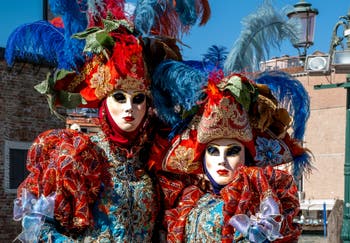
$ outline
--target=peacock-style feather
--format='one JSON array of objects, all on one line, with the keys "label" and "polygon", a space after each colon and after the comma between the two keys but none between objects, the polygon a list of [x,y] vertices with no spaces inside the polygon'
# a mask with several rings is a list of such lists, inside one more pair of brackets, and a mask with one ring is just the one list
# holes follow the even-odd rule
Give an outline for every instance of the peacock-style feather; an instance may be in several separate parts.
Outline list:
[{"label": "peacock-style feather", "polygon": [[310,115],[310,99],[308,94],[304,87],[299,80],[295,79],[286,73],[277,71],[271,72],[265,72],[259,75],[255,80],[256,83],[261,84],[265,84],[269,87],[273,94],[279,102],[280,105],[288,111],[291,117],[293,117],[292,126],[293,130],[292,137],[302,141],[304,136],[307,121]]},{"label": "peacock-style feather", "polygon": [[208,0],[178,0],[174,1],[164,0],[139,0],[137,3],[133,18],[134,20],[135,28],[142,36],[157,35],[175,38],[179,37],[182,33],[186,33],[190,27],[196,24],[197,20],[200,20],[200,25],[204,25],[208,20],[210,16],[210,9]]},{"label": "peacock-style feather", "polygon": [[265,0],[261,7],[258,8],[256,12],[249,15],[242,20],[243,29],[234,44],[224,64],[224,71],[227,75],[233,72],[250,72],[258,70],[259,62],[268,59],[270,47],[280,48],[279,47],[282,41],[289,39],[293,41],[297,37],[300,30],[299,24],[294,21],[288,20],[279,12],[274,9],[270,0]]},{"label": "peacock-style feather", "polygon": [[191,115],[196,106],[198,101],[202,98],[202,91],[207,79],[203,73],[196,69],[181,62],[168,60],[161,63],[156,69],[153,75],[151,90],[154,100],[154,104],[160,118],[172,127],[179,123],[184,119]]}]

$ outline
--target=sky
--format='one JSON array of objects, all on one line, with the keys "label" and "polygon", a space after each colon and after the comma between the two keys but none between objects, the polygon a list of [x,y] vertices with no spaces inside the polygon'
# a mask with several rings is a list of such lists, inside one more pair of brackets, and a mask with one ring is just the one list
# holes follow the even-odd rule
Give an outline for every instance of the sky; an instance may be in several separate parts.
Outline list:
[{"label": "sky", "polygon": [[[240,34],[242,29],[241,20],[246,16],[254,12],[262,4],[263,0],[209,0],[211,7],[211,18],[205,26],[198,27],[198,26],[193,27],[188,34],[184,35],[182,39],[183,43],[190,47],[182,47],[183,56],[185,60],[200,60],[209,47],[213,45],[225,46],[229,51],[233,44]],[[311,3],[313,8],[318,9],[319,13],[316,19],[314,45],[308,49],[308,55],[317,50],[327,53],[329,49],[333,27],[339,19],[339,17],[347,14],[350,10],[350,0],[335,0],[331,1],[327,0],[306,0],[306,2]],[[8,36],[18,25],[25,23],[30,23],[42,19],[42,14],[43,0],[12,0],[10,1],[0,0],[1,5],[0,12],[0,46],[5,47]],[[298,55],[298,51],[286,40],[280,49],[271,49],[270,54],[271,57],[287,55],[294,56]],[[301,0],[272,0],[276,9],[281,10],[287,6],[291,7]]]},{"label": "sky", "polygon": [[39,20],[43,20],[43,0],[0,0],[0,47],[5,47],[6,45],[7,39],[10,34],[16,27],[26,23],[30,23]]},{"label": "sky", "polygon": [[[225,47],[231,49],[235,41],[239,36],[242,30],[241,20],[246,16],[256,11],[258,7],[262,4],[263,0],[209,0],[211,5],[211,18],[205,26],[201,27],[195,26],[191,31],[189,35],[184,36],[183,42],[192,48],[183,48],[183,55],[185,59],[201,59],[203,55],[211,45],[220,45]],[[317,50],[327,53],[329,49],[333,28],[340,16],[346,15],[350,9],[350,0],[335,0],[331,1],[327,0],[306,0],[306,2],[311,3],[313,8],[317,9],[319,13],[316,18],[314,45],[308,49],[307,54],[311,54]],[[293,56],[297,56],[298,52],[289,41],[285,41],[280,49],[272,49],[270,53],[271,57],[287,55]],[[300,0],[273,0],[275,8],[282,11],[287,6],[292,7]]]}]

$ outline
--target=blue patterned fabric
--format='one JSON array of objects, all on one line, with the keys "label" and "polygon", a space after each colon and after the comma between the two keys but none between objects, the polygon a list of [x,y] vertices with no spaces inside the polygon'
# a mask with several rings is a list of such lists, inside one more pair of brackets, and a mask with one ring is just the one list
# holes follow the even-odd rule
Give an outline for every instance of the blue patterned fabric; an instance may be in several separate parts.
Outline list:
[{"label": "blue patterned fabric", "polygon": [[185,242],[221,242],[221,230],[223,223],[223,217],[222,213],[223,203],[222,199],[212,194],[208,193],[201,197],[196,206],[191,211],[188,216],[186,225]]},{"label": "blue patterned fabric", "polygon": [[101,142],[100,140],[99,144],[106,153],[111,164],[109,172],[112,176],[112,181],[111,185],[104,185],[104,188],[93,212],[96,226],[92,236],[103,242],[106,240],[111,239],[116,242],[150,242],[151,240],[156,216],[156,195],[151,178],[143,169],[144,165],[138,158],[138,156],[134,156],[130,158],[125,157],[122,150],[111,152],[107,141]]},{"label": "blue patterned fabric", "polygon": [[60,242],[66,242],[70,243],[75,242],[151,242],[158,208],[157,205],[156,192],[151,178],[144,169],[144,163],[139,160],[139,151],[130,158],[126,156],[125,151],[117,147],[112,152],[108,141],[104,139],[102,133],[90,139],[97,144],[106,155],[110,166],[106,172],[107,174],[101,189],[100,195],[93,209],[93,215],[95,224],[93,229],[89,230],[77,239],[70,238],[60,233],[57,227],[47,221],[44,225],[41,234],[41,239],[45,241]]}]

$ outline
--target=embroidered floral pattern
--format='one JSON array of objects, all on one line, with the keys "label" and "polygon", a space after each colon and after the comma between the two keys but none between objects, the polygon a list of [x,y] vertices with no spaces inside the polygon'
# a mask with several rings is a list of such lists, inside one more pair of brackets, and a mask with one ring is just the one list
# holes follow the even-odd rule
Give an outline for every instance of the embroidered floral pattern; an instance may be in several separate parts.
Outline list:
[{"label": "embroidered floral pattern", "polygon": [[103,134],[100,133],[90,138],[105,152],[108,159],[109,165],[107,178],[111,179],[104,182],[104,189],[100,194],[93,212],[95,222],[95,228],[91,233],[90,237],[101,242],[151,242],[152,235],[157,213],[156,195],[152,180],[148,173],[143,170],[143,163],[139,158],[139,151],[135,152],[134,156],[130,158],[126,157],[125,150],[115,146],[112,147],[110,143],[105,139]]},{"label": "embroidered floral pattern", "polygon": [[274,166],[282,163],[283,159],[283,157],[280,153],[281,149],[281,147],[278,141],[276,140],[263,138],[261,137],[257,137],[256,144],[257,142],[256,149],[256,153],[255,160],[258,161],[257,164],[259,166],[264,166],[269,165]]},{"label": "embroidered floral pattern", "polygon": [[180,170],[184,170],[188,173],[197,170],[199,166],[197,163],[193,163],[194,157],[194,153],[195,155],[194,149],[186,147],[187,146],[180,146],[174,150],[174,156],[171,156],[169,162],[168,166],[172,169],[176,170],[176,171]]},{"label": "embroidered floral pattern", "polygon": [[216,197],[212,194],[206,193],[208,194],[203,195],[197,203],[196,207],[193,208],[189,214],[187,219],[186,228],[185,242],[221,242],[221,237],[222,233],[221,231],[223,223],[223,213],[222,215],[223,202],[220,198]]},{"label": "embroidered floral pattern", "polygon": [[223,97],[220,101],[218,105],[213,105],[209,115],[207,116],[203,116],[199,124],[198,129],[198,141],[202,143],[207,143],[207,142],[216,138],[226,137],[238,139],[242,141],[248,141],[252,140],[252,134],[247,115],[244,111],[240,111],[236,103],[231,101],[228,97]]},{"label": "embroidered floral pattern", "polygon": [[141,78],[134,77],[130,76],[125,77],[127,78],[121,78],[117,80],[117,85],[116,89],[129,90],[138,90],[145,91],[147,88],[145,84],[145,79]]},{"label": "embroidered floral pattern", "polygon": [[110,83],[111,77],[109,68],[106,66],[100,66],[102,67],[98,67],[98,69],[96,73],[94,73],[90,81],[91,84],[91,88],[94,88],[96,97],[100,99],[104,98],[105,96],[114,90],[114,88],[112,84]]}]

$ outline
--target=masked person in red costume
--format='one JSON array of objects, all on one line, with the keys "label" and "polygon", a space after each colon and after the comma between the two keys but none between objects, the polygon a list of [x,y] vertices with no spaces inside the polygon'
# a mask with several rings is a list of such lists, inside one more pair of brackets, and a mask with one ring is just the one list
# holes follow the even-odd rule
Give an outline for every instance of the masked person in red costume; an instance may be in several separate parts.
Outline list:
[{"label": "masked person in red costume", "polygon": [[[154,118],[150,93],[150,74],[158,62],[165,59],[181,60],[175,37],[195,23],[198,18],[202,18],[202,25],[209,19],[209,6],[206,0],[202,0],[176,7],[176,1],[152,2],[141,2],[136,5],[136,12],[126,15],[124,1],[99,0],[95,1],[73,1],[57,0],[51,1],[53,10],[61,9],[65,30],[46,23],[38,23],[43,28],[32,28],[29,24],[23,27],[28,37],[31,29],[33,37],[45,36],[40,30],[52,31],[49,38],[58,37],[58,42],[44,40],[45,47],[57,44],[58,53],[53,53],[48,50],[44,54],[57,57],[52,63],[59,66],[38,88],[42,93],[47,94],[51,109],[56,106],[98,108],[101,132],[90,137],[83,133],[69,129],[55,129],[44,132],[36,138],[28,153],[27,167],[30,173],[18,189],[18,197],[15,202],[15,220],[22,220],[23,232],[17,237],[24,242],[146,242],[157,241],[154,230],[157,217],[159,200],[154,179],[146,169],[146,164],[153,131],[157,124]],[[58,47],[63,36],[69,36],[65,46],[67,48],[73,39],[85,40],[84,50],[77,48],[68,49]],[[75,64],[72,69],[62,68],[62,63],[80,56],[84,52],[82,65]],[[79,30],[74,21],[84,24],[89,19],[87,28],[76,33],[72,30]],[[66,52],[69,54],[66,58],[58,55]],[[15,40],[16,35],[22,32],[16,31],[11,41]],[[23,53],[14,50],[14,55]],[[183,12],[182,7],[191,12]],[[203,3],[205,8],[198,8]],[[37,50],[31,46],[27,49]],[[9,46],[18,45],[12,42]],[[66,35],[61,34],[66,31]]]},{"label": "masked person in red costume", "polygon": [[[297,242],[301,231],[301,226],[292,220],[299,215],[299,204],[296,185],[293,176],[287,171],[275,167],[291,161],[289,159],[307,152],[286,133],[291,120],[286,109],[276,107],[276,101],[267,86],[257,84],[240,74],[232,74],[225,77],[220,72],[210,76],[203,99],[198,101],[197,111],[183,131],[174,137],[168,146],[166,140],[160,145],[155,145],[149,165],[157,174],[163,190],[165,212],[163,222],[168,242]],[[161,155],[162,161],[154,158]]]}]

